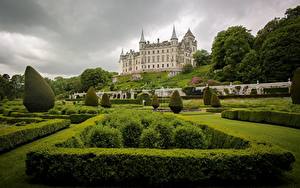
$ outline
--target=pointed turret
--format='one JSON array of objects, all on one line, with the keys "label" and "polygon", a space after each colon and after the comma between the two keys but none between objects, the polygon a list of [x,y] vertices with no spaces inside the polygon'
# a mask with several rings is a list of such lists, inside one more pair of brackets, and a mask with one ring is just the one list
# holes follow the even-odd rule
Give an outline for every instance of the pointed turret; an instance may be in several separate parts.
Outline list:
[{"label": "pointed turret", "polygon": [[191,37],[195,38],[195,37],[192,33],[189,27],[188,30],[184,37]]},{"label": "pointed turret", "polygon": [[171,40],[173,39],[177,39],[178,40],[177,36],[176,35],[175,26],[173,24],[173,30]]},{"label": "pointed turret", "polygon": [[124,55],[123,48],[122,49],[120,56],[121,54],[121,56]]},{"label": "pointed turret", "polygon": [[140,39],[140,43],[146,43],[145,38],[144,40],[144,35],[143,30],[142,28],[141,38]]}]

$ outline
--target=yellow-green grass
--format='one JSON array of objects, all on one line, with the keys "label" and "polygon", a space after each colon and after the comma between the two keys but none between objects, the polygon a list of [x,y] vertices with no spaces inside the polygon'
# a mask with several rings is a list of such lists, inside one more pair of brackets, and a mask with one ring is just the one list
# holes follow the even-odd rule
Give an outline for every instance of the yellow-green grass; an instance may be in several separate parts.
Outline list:
[{"label": "yellow-green grass", "polygon": [[299,145],[300,141],[300,130],[286,127],[267,124],[255,123],[234,120],[230,120],[221,118],[220,114],[205,113],[199,112],[191,112],[189,113],[183,113],[177,116],[186,120],[193,121],[201,124],[205,124],[218,130],[225,132],[234,136],[241,136],[250,140],[255,140],[261,142],[267,142],[272,144],[277,145],[282,148],[288,150],[292,152],[296,158],[296,162],[294,163],[293,170],[287,174],[288,179],[290,179],[290,184],[286,186],[292,186],[295,184],[300,186],[300,149]]}]

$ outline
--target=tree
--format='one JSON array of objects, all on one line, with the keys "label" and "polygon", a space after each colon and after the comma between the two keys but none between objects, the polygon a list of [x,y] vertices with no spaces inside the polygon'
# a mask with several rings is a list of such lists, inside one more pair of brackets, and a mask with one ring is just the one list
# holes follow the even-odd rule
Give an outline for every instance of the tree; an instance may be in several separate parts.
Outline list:
[{"label": "tree", "polygon": [[96,94],[94,87],[90,87],[87,92],[85,98],[85,105],[88,106],[98,106],[98,96]]},{"label": "tree", "polygon": [[298,67],[294,73],[292,81],[291,90],[291,96],[293,104],[300,104],[300,66],[299,69]]},{"label": "tree", "polygon": [[211,100],[212,92],[210,88],[209,87],[205,87],[207,88],[204,88],[203,95],[203,99],[204,105],[210,105],[211,104]]},{"label": "tree", "polygon": [[84,91],[86,91],[89,87],[93,87],[95,88],[97,87],[102,88],[108,81],[109,83],[111,79],[111,75],[109,72],[102,70],[104,69],[98,68],[94,68],[96,69],[86,69],[80,76],[82,86]]},{"label": "tree", "polygon": [[152,101],[152,105],[155,111],[160,105],[159,103],[158,96],[157,95],[154,95]]},{"label": "tree", "polygon": [[23,103],[26,108],[29,112],[45,112],[54,107],[55,97],[54,93],[50,86],[48,84],[43,78],[35,69],[30,66],[27,66],[25,72],[25,87]]},{"label": "tree", "polygon": [[254,50],[250,50],[245,56],[242,61],[238,66],[237,68],[239,80],[243,82],[244,83],[256,83],[256,80],[261,80],[262,76],[262,73],[260,60],[258,55],[256,51]]},{"label": "tree", "polygon": [[106,108],[110,108],[111,106],[111,104],[108,94],[104,93],[102,96],[101,103],[100,103],[102,107]]},{"label": "tree", "polygon": [[211,98],[211,102],[210,102],[212,107],[221,107],[220,99],[219,98],[216,93],[212,93]]},{"label": "tree", "polygon": [[193,67],[192,64],[188,63],[184,65],[182,69],[182,73],[184,74],[189,73],[193,71]]},{"label": "tree", "polygon": [[177,114],[183,109],[183,104],[181,96],[180,96],[178,91],[176,90],[172,93],[172,97],[171,95],[169,106],[172,111]]},{"label": "tree", "polygon": [[211,56],[210,55],[206,50],[202,49],[203,50],[197,50],[193,55],[194,61],[195,61],[197,66],[205,65],[210,64],[211,60]]}]

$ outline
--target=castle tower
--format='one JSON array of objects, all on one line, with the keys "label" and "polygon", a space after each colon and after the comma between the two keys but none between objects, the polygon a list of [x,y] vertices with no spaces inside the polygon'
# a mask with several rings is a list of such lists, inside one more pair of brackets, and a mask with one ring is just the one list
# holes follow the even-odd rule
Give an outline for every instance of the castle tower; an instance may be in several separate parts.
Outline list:
[{"label": "castle tower", "polygon": [[139,44],[139,49],[142,49],[146,43],[145,38],[144,40],[143,28],[142,31],[141,36]]},{"label": "castle tower", "polygon": [[177,45],[178,43],[178,39],[176,35],[175,27],[173,24],[173,30],[171,40],[171,44],[173,45]]}]

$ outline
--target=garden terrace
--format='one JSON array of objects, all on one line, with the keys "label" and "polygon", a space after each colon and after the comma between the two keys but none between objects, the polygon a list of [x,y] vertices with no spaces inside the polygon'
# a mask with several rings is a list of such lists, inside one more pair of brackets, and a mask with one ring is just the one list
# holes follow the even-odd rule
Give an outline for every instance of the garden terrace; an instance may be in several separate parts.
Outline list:
[{"label": "garden terrace", "polygon": [[[83,138],[88,129],[91,129],[96,126],[108,126],[110,120],[103,115],[99,115],[82,123],[70,128],[67,135],[58,140],[49,144],[46,143],[38,149],[27,154],[26,167],[26,173],[35,179],[48,183],[52,182],[70,184],[93,184],[116,183],[164,183],[187,182],[196,182],[200,183],[217,181],[222,182],[244,183],[250,181],[265,181],[272,180],[279,177],[286,171],[291,170],[291,165],[295,160],[292,154],[273,145],[263,142],[258,142],[242,136],[233,136],[210,126],[194,124],[189,126],[199,127],[206,135],[211,140],[205,149],[188,149],[172,147],[168,149],[154,148],[155,149],[143,148],[134,148],[126,147],[125,143],[122,148],[109,148],[85,147],[85,141]],[[179,122],[184,123],[182,127],[191,123],[178,119],[171,115],[165,118],[171,117]],[[152,127],[151,123],[147,126]]]}]

